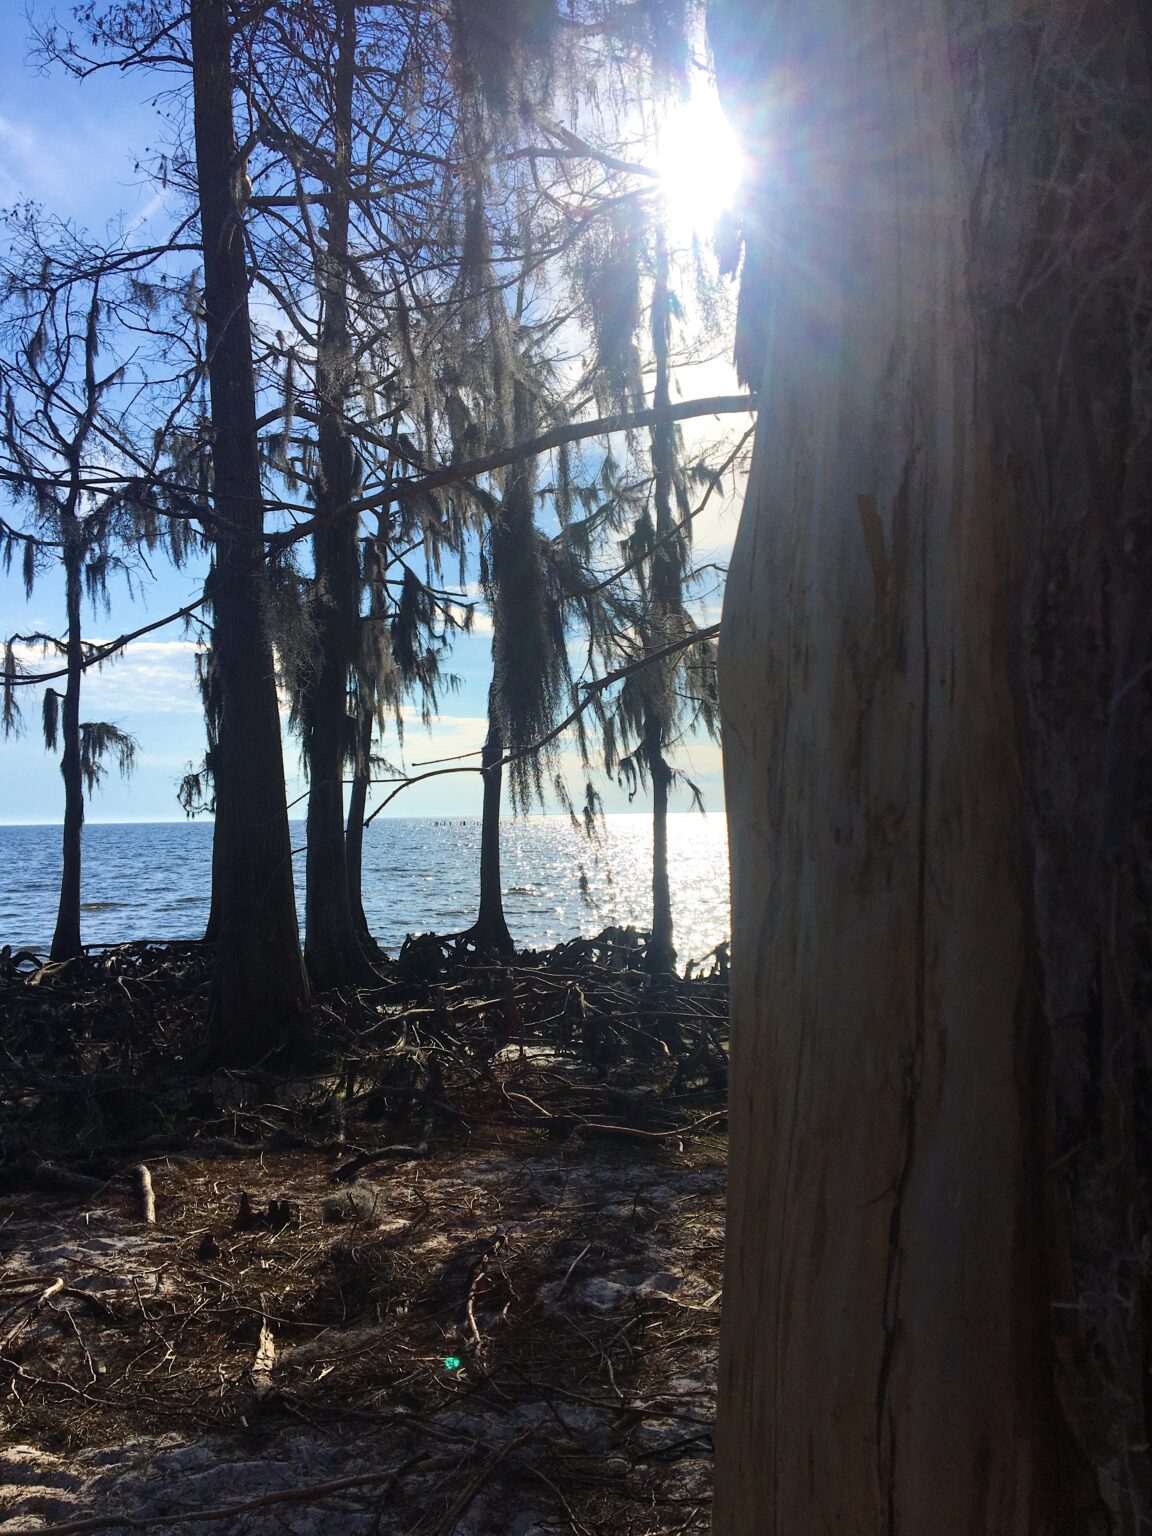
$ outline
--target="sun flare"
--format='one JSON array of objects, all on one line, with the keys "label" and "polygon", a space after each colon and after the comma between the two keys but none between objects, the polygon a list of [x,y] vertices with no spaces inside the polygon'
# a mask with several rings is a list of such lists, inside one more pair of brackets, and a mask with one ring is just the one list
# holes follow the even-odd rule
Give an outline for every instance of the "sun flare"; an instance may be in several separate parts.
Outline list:
[{"label": "sun flare", "polygon": [[691,98],[673,107],[659,126],[654,163],[671,230],[678,235],[710,236],[719,217],[735,204],[743,174],[743,159],[737,135],[725,116],[714,92],[696,91]]}]

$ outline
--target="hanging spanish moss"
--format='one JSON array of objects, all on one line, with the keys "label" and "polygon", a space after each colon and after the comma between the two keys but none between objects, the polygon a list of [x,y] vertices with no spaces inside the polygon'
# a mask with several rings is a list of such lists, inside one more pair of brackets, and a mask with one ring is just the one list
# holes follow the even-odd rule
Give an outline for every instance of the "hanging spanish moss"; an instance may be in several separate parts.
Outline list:
[{"label": "hanging spanish moss", "polygon": [[553,45],[560,23],[555,0],[456,0],[453,10],[454,36],[457,68],[461,76],[497,116],[506,117],[516,109],[522,97],[540,95],[540,74],[548,74]]},{"label": "hanging spanish moss", "polygon": [[581,301],[581,318],[590,330],[595,348],[587,382],[602,413],[642,407],[644,396],[642,361],[637,339],[643,316],[639,252],[643,249],[644,209],[636,200],[618,203],[579,247],[570,265],[570,274]]},{"label": "hanging spanish moss", "polygon": [[[559,593],[549,585],[545,555],[546,541],[535,525],[535,460],[525,460],[509,476],[503,503],[493,520],[489,543],[490,598],[493,612],[493,673],[498,682],[495,704],[507,749],[511,750],[547,735],[569,683],[565,627]],[[514,760],[509,775],[515,802],[523,809],[542,794],[548,755],[547,750]],[[514,393],[513,421],[519,437],[530,437],[535,429],[530,393],[525,385],[517,384]]]}]

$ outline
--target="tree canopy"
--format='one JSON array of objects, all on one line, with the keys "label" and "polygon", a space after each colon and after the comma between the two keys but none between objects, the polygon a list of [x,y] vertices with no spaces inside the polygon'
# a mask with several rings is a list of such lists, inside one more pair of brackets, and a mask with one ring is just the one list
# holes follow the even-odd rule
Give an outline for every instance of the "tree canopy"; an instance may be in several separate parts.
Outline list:
[{"label": "tree canopy", "polygon": [[[411,700],[426,717],[451,681],[450,647],[483,602],[492,615],[493,661],[486,782],[496,783],[507,755],[516,804],[533,804],[556,784],[548,756],[560,720],[572,716],[585,762],[667,795],[667,756],[686,720],[712,724],[711,654],[689,614],[691,475],[675,422],[748,409],[743,397],[673,400],[676,363],[707,345],[721,290],[697,250],[670,257],[650,148],[663,101],[685,95],[699,61],[701,13],[681,3],[369,5],[365,4],[164,2],[89,6],[39,39],[44,57],[82,77],[109,67],[164,81],[173,129],[164,149],[141,153],[174,211],[168,236],[96,242],[29,209],[17,220],[7,276],[9,296],[41,292],[49,309],[94,283],[122,295],[108,345],[125,350],[132,416],[115,434],[100,418],[101,451],[73,472],[86,503],[132,506],[103,559],[116,563],[135,539],[206,563],[204,598],[180,611],[199,625],[208,743],[203,765],[185,778],[184,802],[216,810],[212,925],[219,951],[218,1037],[259,1052],[307,998],[296,944],[278,715],[285,699],[309,776],[304,955],[314,983],[334,986],[370,977],[373,952],[358,902],[359,843],[388,727],[400,734]],[[283,992],[261,1003],[225,955],[262,932]],[[30,670],[15,635],[4,676],[7,717],[35,677],[52,688],[52,668]],[[51,556],[43,531],[9,519],[6,539],[30,570]],[[80,670],[123,649],[119,640],[76,653]],[[622,673],[619,702],[600,678]]]}]

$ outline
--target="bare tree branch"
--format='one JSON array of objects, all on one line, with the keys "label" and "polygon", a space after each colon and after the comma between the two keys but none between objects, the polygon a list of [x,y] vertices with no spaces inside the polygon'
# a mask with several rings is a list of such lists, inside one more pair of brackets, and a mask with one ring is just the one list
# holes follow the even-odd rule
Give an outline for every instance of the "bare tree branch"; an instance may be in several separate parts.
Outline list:
[{"label": "bare tree branch", "polygon": [[[651,425],[656,415],[653,409],[565,425],[514,447],[497,450],[483,457],[439,470],[425,476],[396,482],[388,490],[340,511],[339,517],[382,507],[395,499],[404,499],[575,441]],[[755,412],[758,402],[754,394],[710,397],[679,403],[671,408],[672,418],[678,420],[702,416]],[[84,665],[95,665],[117,653],[134,640],[188,616],[204,605],[204,597],[105,644]],[[325,519],[313,518],[289,532],[270,535],[267,559],[273,557],[308,535]],[[15,686],[33,686],[66,675],[66,669],[52,672],[11,676],[0,672],[0,680]],[[543,743],[535,743],[528,751],[538,750]]]},{"label": "bare tree branch", "polygon": [[[458,481],[474,477],[577,441],[650,426],[657,421],[658,412],[650,409],[562,425],[525,442],[495,450],[483,456],[439,469],[422,476],[395,481],[387,490],[353,503],[330,516],[349,516],[379,509],[396,501],[409,499]],[[755,412],[758,404],[757,396],[750,394],[707,397],[678,403],[660,415],[676,421],[710,415],[743,414]],[[271,534],[268,539],[270,550],[279,551],[307,536],[327,519],[313,516],[290,531]]]},{"label": "bare tree branch", "polygon": [[[469,765],[441,768],[405,779],[394,788],[366,819],[364,825],[368,826],[398,794],[408,787],[432,778],[452,774],[493,772],[545,748],[579,718],[601,692],[615,683],[664,659],[670,655],[714,639],[719,633],[720,625],[716,624],[681,637],[675,641],[595,680],[581,685],[585,691],[585,697],[563,720],[541,738],[484,767]],[[479,751],[462,755],[479,756]]]}]

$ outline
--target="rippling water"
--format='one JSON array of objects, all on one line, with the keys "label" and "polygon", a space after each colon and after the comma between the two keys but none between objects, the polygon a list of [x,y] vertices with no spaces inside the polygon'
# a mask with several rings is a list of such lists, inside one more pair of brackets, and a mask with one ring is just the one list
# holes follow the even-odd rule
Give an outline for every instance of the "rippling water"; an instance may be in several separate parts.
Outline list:
[{"label": "rippling water", "polygon": [[[651,818],[640,815],[609,815],[599,844],[590,843],[564,816],[535,816],[504,823],[502,869],[507,917],[515,940],[523,947],[543,947],[614,922],[647,926],[650,916]],[[111,943],[129,939],[199,937],[207,917],[212,833],[209,822],[86,826],[82,934],[86,943]],[[409,931],[457,932],[474,920],[478,897],[480,820],[379,819],[367,829],[364,853],[364,905],[370,928],[385,948],[394,952]],[[729,931],[726,825],[723,815],[683,813],[669,817],[670,870],[679,964],[711,950]],[[0,941],[46,950],[54,927],[60,867],[60,828],[53,826],[0,826]],[[296,867],[302,918],[302,856]],[[292,827],[296,843],[303,840],[303,825]]]}]

